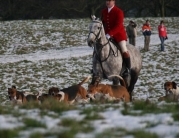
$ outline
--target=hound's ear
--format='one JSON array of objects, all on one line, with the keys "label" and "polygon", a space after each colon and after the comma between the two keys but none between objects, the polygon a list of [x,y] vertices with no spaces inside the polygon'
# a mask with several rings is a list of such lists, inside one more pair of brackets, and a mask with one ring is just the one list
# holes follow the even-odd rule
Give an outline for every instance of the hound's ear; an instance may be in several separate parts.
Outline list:
[{"label": "hound's ear", "polygon": [[91,15],[91,19],[94,20],[96,20],[96,16],[95,15]]},{"label": "hound's ear", "polygon": [[11,86],[13,87],[11,88],[16,89],[16,86],[14,85]]},{"label": "hound's ear", "polygon": [[173,88],[176,89],[177,88],[177,84],[173,81],[172,82]]}]

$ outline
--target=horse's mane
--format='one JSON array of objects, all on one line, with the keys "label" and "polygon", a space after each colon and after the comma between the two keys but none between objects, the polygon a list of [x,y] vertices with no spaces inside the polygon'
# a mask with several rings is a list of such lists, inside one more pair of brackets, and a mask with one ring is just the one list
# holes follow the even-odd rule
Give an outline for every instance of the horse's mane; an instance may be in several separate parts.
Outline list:
[{"label": "horse's mane", "polygon": [[95,18],[97,19],[93,19],[92,22],[95,22],[102,23],[102,20],[99,18]]}]

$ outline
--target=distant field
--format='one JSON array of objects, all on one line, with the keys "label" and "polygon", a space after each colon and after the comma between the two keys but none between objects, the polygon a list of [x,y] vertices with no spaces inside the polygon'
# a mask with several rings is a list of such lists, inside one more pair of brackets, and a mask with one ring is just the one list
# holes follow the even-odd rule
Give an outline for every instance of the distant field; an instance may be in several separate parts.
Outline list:
[{"label": "distant field", "polygon": [[[75,20],[73,19],[70,19],[66,20],[32,20],[20,21],[22,20],[16,21],[6,21],[0,22],[0,35],[1,33],[0,40],[0,53],[3,54],[7,54],[5,53],[12,54],[10,53],[17,54],[25,54],[38,51],[40,50],[61,49],[68,47],[72,47],[76,46],[87,45],[86,43],[86,39],[88,35],[90,19],[79,19]],[[125,27],[131,19],[137,23],[138,25],[138,36],[142,35],[141,28],[146,19],[149,19],[151,24],[152,29],[152,33],[156,34],[157,32],[157,27],[160,22],[160,20],[164,20],[166,25],[168,28],[168,32],[174,34],[178,33],[179,28],[178,24],[179,18],[175,17],[171,18],[152,18],[148,17],[150,18],[126,18],[125,21],[125,25],[124,23]]]},{"label": "distant field", "polygon": [[[90,21],[89,19],[67,20],[40,20],[12,21],[0,22],[0,59],[5,59],[0,64],[0,91],[0,123],[0,137],[9,138],[21,137],[38,138],[44,137],[47,138],[52,137],[56,138],[60,137],[71,138],[86,138],[131,137],[138,138],[142,137],[149,138],[158,138],[179,137],[179,112],[178,110],[179,106],[178,102],[174,103],[157,102],[157,99],[165,93],[163,87],[164,81],[171,80],[179,83],[179,34],[178,17],[172,18],[163,18],[167,27],[169,38],[166,42],[166,52],[162,53],[159,50],[160,46],[158,42],[157,27],[162,18],[125,18],[125,26],[131,19],[138,23],[138,43],[141,46],[137,46],[141,53],[143,60],[143,66],[138,81],[134,90],[134,102],[129,104],[119,103],[92,103],[84,105],[80,104],[68,106],[52,101],[39,105],[33,103],[22,106],[10,106],[7,94],[7,88],[16,85],[19,90],[25,90],[36,93],[42,89],[45,93],[52,86],[56,86],[60,88],[64,88],[80,82],[83,78],[89,75],[92,67],[92,53],[84,56],[80,56],[80,47],[87,47],[88,28]],[[146,19],[149,19],[152,27],[153,43],[151,44],[149,53],[142,50],[143,38],[141,28]],[[79,57],[71,57],[60,59],[48,59],[47,56],[52,56],[54,51],[58,52],[67,49],[73,54],[69,49],[73,47],[79,48]],[[45,60],[39,60],[33,61],[27,59],[35,54],[41,56],[41,53],[46,56]],[[18,57],[20,59],[21,55],[23,60],[16,62],[6,62],[6,59],[14,58]],[[106,80],[103,80],[103,83],[111,83]],[[147,98],[152,102],[144,102]],[[87,88],[87,83],[83,86]]]}]

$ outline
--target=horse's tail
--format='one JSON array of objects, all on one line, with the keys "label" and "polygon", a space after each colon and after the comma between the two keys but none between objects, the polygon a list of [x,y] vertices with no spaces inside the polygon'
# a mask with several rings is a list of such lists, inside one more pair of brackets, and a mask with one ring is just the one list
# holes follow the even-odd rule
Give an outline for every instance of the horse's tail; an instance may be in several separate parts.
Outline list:
[{"label": "horse's tail", "polygon": [[121,76],[117,75],[111,75],[107,78],[115,77],[119,78],[122,86],[124,86],[126,89],[126,84],[124,80]]}]

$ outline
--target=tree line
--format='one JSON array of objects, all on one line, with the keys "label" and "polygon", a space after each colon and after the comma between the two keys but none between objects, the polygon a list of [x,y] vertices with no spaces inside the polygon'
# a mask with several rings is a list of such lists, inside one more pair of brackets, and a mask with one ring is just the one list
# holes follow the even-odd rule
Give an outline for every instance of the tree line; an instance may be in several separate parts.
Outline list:
[{"label": "tree line", "polygon": [[[73,18],[83,18],[90,17],[91,14],[94,14],[99,17],[100,15],[101,10],[105,7],[105,1],[103,0],[48,0],[0,0],[0,16],[1,20],[8,20],[29,19],[47,19],[54,18],[58,19]],[[125,17],[171,17],[178,16],[179,14],[179,4],[178,0],[116,0],[116,5],[119,7],[124,11]]]}]

